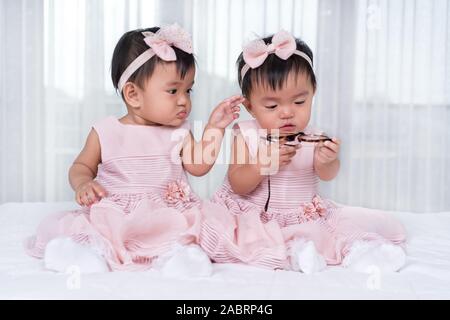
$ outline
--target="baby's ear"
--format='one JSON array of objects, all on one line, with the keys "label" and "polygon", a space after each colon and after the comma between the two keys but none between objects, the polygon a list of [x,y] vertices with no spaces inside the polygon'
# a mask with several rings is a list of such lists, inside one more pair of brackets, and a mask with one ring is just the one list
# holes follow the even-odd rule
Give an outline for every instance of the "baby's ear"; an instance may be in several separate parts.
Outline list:
[{"label": "baby's ear", "polygon": [[138,87],[133,83],[129,82],[125,84],[122,91],[126,104],[133,108],[140,108],[141,104],[140,92]]},{"label": "baby's ear", "polygon": [[244,97],[245,100],[242,103],[245,107],[248,112],[254,117],[254,115],[252,111],[252,106],[250,102],[247,98]]}]

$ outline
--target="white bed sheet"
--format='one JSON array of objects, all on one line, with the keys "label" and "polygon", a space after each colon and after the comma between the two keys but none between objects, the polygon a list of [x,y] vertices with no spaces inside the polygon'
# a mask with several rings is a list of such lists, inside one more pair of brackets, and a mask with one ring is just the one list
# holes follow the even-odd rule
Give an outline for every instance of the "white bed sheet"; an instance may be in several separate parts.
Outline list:
[{"label": "white bed sheet", "polygon": [[395,212],[391,213],[402,221],[406,227],[409,238],[407,245],[408,257],[406,266],[397,274],[380,274],[375,271],[371,274],[363,274],[337,267],[328,267],[325,271],[312,275],[286,271],[270,271],[241,265],[223,264],[214,264],[214,274],[210,278],[184,279],[165,278],[159,272],[152,270],[145,272],[115,272],[100,274],[82,275],[78,283],[73,273],[59,274],[44,270],[42,261],[27,256],[22,247],[23,239],[32,234],[40,220],[49,213],[76,208],[76,203],[7,203],[0,206],[0,299],[203,299],[207,300],[214,299],[450,299],[450,213],[420,214]]}]

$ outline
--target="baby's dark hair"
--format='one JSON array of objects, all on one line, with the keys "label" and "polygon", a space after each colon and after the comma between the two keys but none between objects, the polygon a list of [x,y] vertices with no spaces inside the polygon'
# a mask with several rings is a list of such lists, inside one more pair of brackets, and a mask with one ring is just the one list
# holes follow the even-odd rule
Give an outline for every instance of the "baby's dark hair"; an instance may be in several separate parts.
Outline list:
[{"label": "baby's dark hair", "polygon": [[[316,89],[316,78],[313,70],[309,63],[301,56],[293,54],[285,61],[274,54],[269,54],[263,64],[257,68],[253,69],[250,68],[243,79],[241,79],[241,71],[245,64],[243,57],[243,53],[241,53],[238,58],[236,63],[238,70],[238,81],[243,95],[248,98],[256,85],[260,85],[267,86],[274,90],[282,88],[291,72],[298,74],[305,73],[310,80],[315,92]],[[296,49],[306,54],[311,60],[313,63],[313,53],[307,44],[300,39],[295,39],[296,43]],[[271,44],[273,35],[262,39],[267,44]]]},{"label": "baby's dark hair", "polygon": [[[119,40],[114,50],[111,65],[111,76],[114,87],[117,91],[120,78],[125,70],[140,54],[149,49],[149,47],[145,42],[143,32],[151,32],[155,33],[161,28],[157,27],[133,30],[125,33]],[[136,71],[129,77],[128,81],[135,83],[142,88],[146,79],[148,79],[152,74],[157,63],[166,62],[155,55],[147,61]],[[173,46],[177,58],[176,62],[176,68],[183,80],[189,69],[195,66],[195,59],[193,55],[185,52]]]}]

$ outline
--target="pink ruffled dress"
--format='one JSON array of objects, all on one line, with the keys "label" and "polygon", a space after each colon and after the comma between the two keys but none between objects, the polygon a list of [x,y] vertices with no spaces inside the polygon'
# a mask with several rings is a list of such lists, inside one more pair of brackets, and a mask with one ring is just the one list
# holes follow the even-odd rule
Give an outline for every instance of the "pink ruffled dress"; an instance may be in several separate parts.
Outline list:
[{"label": "pink ruffled dress", "polygon": [[[401,244],[406,240],[405,228],[386,212],[364,208],[338,205],[332,201],[321,198],[318,193],[319,179],[313,168],[314,144],[302,142],[302,146],[297,152],[290,164],[282,168],[275,174],[270,176],[270,200],[267,213],[264,209],[268,196],[268,178],[264,179],[255,190],[244,196],[234,193],[227,178],[211,200],[221,208],[205,212],[200,239],[200,244],[213,261],[225,263],[236,262],[273,269],[290,269],[288,254],[291,241],[297,238],[313,241],[319,253],[324,256],[328,265],[340,264],[354,242],[358,240],[378,240]],[[258,143],[257,132],[260,127],[255,120],[241,121],[236,128],[241,132],[246,142],[251,157],[256,157]]]},{"label": "pink ruffled dress", "polygon": [[35,235],[26,241],[27,252],[34,257],[43,258],[47,243],[57,237],[70,237],[76,242],[90,246],[104,257],[112,270],[142,270],[151,267],[152,260],[171,249],[175,243],[185,244],[197,242],[201,225],[201,201],[190,189],[180,158],[180,153],[183,139],[189,134],[189,124],[185,123],[179,128],[156,126],[124,125],[114,117],[109,117],[97,123],[94,128],[99,137],[101,148],[101,161],[96,179],[107,191],[107,196],[89,208],[49,215],[40,224]]}]

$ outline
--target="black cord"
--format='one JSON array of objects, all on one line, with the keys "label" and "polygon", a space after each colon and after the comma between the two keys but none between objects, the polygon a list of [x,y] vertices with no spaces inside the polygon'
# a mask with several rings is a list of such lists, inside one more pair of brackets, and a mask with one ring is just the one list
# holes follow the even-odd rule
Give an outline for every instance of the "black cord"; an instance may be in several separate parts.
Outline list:
[{"label": "black cord", "polygon": [[270,199],[271,192],[270,185],[270,175],[268,175],[268,196],[265,206],[264,210],[266,211],[264,212],[267,212]]}]

